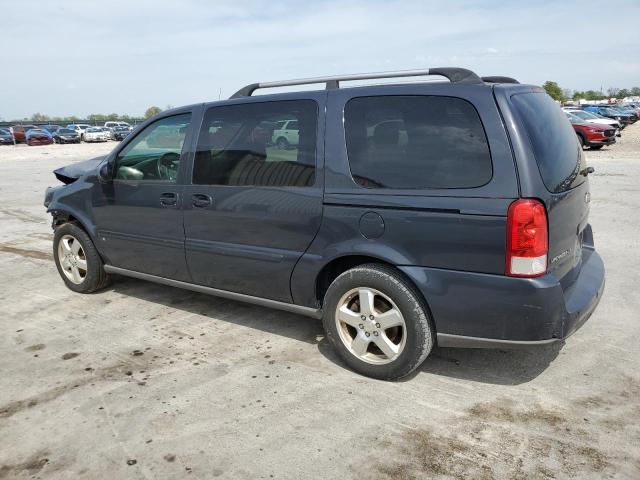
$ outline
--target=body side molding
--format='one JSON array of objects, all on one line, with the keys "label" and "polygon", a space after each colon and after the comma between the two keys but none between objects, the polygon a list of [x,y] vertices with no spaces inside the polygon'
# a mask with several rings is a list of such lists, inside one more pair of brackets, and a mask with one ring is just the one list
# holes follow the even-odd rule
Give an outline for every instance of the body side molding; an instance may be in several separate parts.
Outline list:
[{"label": "body side molding", "polygon": [[253,296],[209,287],[171,279],[144,273],[134,271],[109,265],[105,265],[104,270],[108,273],[126,276],[170,286],[189,290],[210,295],[281,310],[299,314],[318,319],[322,318],[322,310]]}]

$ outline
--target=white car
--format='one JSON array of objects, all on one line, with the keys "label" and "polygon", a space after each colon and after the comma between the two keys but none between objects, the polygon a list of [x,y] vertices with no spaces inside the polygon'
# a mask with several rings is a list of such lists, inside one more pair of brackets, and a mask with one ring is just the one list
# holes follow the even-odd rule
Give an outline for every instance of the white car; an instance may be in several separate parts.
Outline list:
[{"label": "white car", "polygon": [[84,134],[87,129],[91,127],[91,125],[85,124],[70,124],[65,127],[72,130],[73,130],[77,133],[80,138],[81,141],[85,140],[84,139]]},{"label": "white car", "polygon": [[613,119],[601,116],[593,113],[584,111],[582,110],[564,109],[565,113],[569,116],[577,117],[581,121],[585,123],[592,123],[596,124],[609,125],[616,128],[616,135],[620,137],[620,130],[621,126],[619,122]]},{"label": "white car", "polygon": [[84,133],[84,142],[105,142],[109,140],[110,135],[108,131],[103,130],[104,127],[92,127],[86,129]]}]

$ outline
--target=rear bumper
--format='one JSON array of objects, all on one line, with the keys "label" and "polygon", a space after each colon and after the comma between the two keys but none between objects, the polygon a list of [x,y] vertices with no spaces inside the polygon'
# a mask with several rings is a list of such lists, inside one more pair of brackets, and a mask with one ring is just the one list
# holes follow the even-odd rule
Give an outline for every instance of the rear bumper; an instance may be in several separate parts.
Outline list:
[{"label": "rear bumper", "polygon": [[582,266],[579,274],[571,285],[565,289],[553,273],[531,279],[476,273],[443,270],[421,267],[399,267],[402,271],[412,279],[424,295],[430,308],[436,326],[438,345],[452,347],[489,348],[524,347],[553,343],[567,338],[585,323],[598,305],[604,289],[605,271],[601,257],[592,248],[584,247],[582,254]]}]

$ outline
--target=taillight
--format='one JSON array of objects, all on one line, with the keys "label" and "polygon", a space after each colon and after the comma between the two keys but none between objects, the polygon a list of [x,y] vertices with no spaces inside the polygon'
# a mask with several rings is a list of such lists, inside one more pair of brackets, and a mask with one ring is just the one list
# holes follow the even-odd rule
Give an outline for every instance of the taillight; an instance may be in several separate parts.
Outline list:
[{"label": "taillight", "polygon": [[509,206],[507,220],[506,276],[535,277],[545,274],[547,268],[548,238],[547,216],[545,207],[540,201],[532,199],[521,199],[514,202]]}]

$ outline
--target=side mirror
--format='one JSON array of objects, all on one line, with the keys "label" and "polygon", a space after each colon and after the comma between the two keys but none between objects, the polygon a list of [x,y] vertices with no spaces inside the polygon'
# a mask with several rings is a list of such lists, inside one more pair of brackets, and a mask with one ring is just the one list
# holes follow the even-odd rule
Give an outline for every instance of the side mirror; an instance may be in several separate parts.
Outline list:
[{"label": "side mirror", "polygon": [[107,162],[101,166],[99,171],[99,175],[100,181],[104,183],[108,183],[112,181],[113,180],[112,167],[111,169],[112,165],[111,162]]}]

